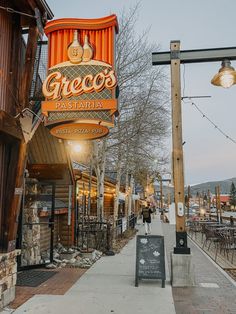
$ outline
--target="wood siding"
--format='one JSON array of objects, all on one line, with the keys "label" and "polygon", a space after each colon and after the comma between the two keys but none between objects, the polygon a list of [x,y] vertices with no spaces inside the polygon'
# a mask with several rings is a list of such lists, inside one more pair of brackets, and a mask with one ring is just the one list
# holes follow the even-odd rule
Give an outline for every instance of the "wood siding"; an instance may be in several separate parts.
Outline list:
[{"label": "wood siding", "polygon": [[[22,42],[20,20],[20,16],[1,10],[0,11],[0,27],[1,31],[0,42],[0,111],[4,111],[13,116],[19,111],[18,93],[20,81],[19,76],[21,71],[22,59]],[[14,136],[14,132],[9,132],[9,137],[0,132],[0,212],[0,251],[4,251],[8,250],[8,244],[7,242],[8,232],[7,232],[10,203],[14,196],[14,192],[16,173],[16,168],[18,156],[19,141]],[[0,0],[0,6],[9,6],[9,1]],[[8,130],[10,131],[11,126],[10,124]]]},{"label": "wood siding", "polygon": [[29,145],[29,153],[28,160],[30,164],[67,164],[67,155],[64,143],[60,141],[49,133],[49,131],[42,123],[38,128],[34,136]]}]

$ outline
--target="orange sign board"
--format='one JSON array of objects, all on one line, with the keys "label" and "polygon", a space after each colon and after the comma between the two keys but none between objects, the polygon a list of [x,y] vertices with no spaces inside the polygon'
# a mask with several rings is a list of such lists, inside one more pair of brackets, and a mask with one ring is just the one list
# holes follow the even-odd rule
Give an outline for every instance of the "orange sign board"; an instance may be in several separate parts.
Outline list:
[{"label": "orange sign board", "polygon": [[80,43],[83,47],[85,40],[85,35],[88,36],[90,44],[94,51],[94,60],[102,61],[114,66],[115,62],[115,36],[118,32],[118,24],[116,15],[115,14],[101,18],[91,19],[65,18],[59,19],[48,22],[44,30],[48,38],[49,45],[48,58],[48,67],[51,67],[68,60],[67,51],[68,46],[73,42],[74,30],[77,30]]},{"label": "orange sign board", "polygon": [[97,124],[114,126],[114,120],[113,116],[118,110],[116,95],[117,78],[114,66],[115,62],[115,36],[118,31],[118,25],[116,15],[112,15],[99,19],[60,19],[49,22],[45,28],[45,33],[48,37],[48,75],[43,84],[42,92],[45,98],[41,105],[42,112],[45,116],[45,125],[50,126],[73,122],[84,121],[92,123],[97,127]]},{"label": "orange sign board", "polygon": [[75,123],[69,124],[65,124],[57,126],[51,129],[50,132],[52,135],[61,139],[70,140],[91,140],[99,138],[106,136],[109,132],[108,128],[104,126],[96,124],[79,123]]},{"label": "orange sign board", "polygon": [[68,101],[67,102],[61,101],[44,101],[41,107],[42,113],[47,116],[48,112],[65,111],[88,111],[92,110],[96,111],[103,110],[111,110],[111,114],[113,114],[117,109],[117,101],[116,99],[108,100],[104,99],[100,99],[98,100],[94,100],[88,101],[90,100]]}]

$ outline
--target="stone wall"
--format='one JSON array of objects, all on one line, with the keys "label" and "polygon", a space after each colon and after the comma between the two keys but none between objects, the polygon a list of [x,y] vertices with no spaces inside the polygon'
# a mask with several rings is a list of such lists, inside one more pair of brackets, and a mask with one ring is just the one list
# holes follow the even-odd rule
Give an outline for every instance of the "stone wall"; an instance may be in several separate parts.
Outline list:
[{"label": "stone wall", "polygon": [[[37,202],[34,202],[30,207],[26,208],[24,208],[23,215],[22,239],[22,243],[21,250],[22,248],[21,257],[21,265],[24,266],[39,264],[43,261],[41,261],[40,242],[40,229],[38,213]],[[35,223],[35,226],[30,224]]]},{"label": "stone wall", "polygon": [[33,179],[28,179],[25,188],[25,199],[23,212],[22,219],[22,232],[21,255],[21,266],[35,265],[41,263],[40,240],[40,229],[38,213],[38,204],[37,200],[38,196],[38,192],[37,180]]},{"label": "stone wall", "polygon": [[16,256],[20,254],[20,250],[16,250],[9,253],[0,253],[0,309],[4,307],[14,300],[15,296],[15,288],[17,276],[17,269]]}]

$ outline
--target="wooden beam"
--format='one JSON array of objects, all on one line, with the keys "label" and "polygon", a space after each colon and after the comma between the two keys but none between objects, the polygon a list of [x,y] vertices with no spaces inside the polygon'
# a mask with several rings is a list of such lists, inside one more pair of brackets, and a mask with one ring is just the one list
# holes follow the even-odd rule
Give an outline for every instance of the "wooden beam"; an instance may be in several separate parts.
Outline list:
[{"label": "wooden beam", "polygon": [[0,110],[0,136],[2,135],[3,142],[4,141],[9,141],[17,139],[18,140],[22,140],[23,138],[23,136],[21,128],[19,122],[13,117],[6,112],[2,110]]},{"label": "wooden beam", "polygon": [[[181,63],[185,64],[186,63],[217,62],[217,61],[221,62],[223,59],[236,60],[236,47],[226,47],[222,48],[201,49],[195,50],[184,50],[179,52],[179,56],[180,62]],[[165,52],[156,52],[152,53],[152,64],[155,65],[166,65],[171,64],[171,55],[169,51]]]},{"label": "wooden beam", "polygon": [[15,245],[17,229],[18,225],[18,218],[20,210],[22,196],[23,194],[23,181],[25,166],[27,151],[27,144],[22,141],[20,143],[19,150],[19,154],[16,171],[16,176],[14,194],[13,198],[12,198],[10,206],[8,210],[6,234],[7,234],[8,245],[7,252],[11,251],[15,249]]},{"label": "wooden beam", "polygon": [[[19,146],[18,155],[19,156],[16,168],[17,169],[14,190],[14,195],[11,201],[10,205],[8,209],[7,224],[5,228],[5,233],[6,237],[5,240],[8,244],[7,247],[7,251],[11,251],[15,249],[17,229],[18,223],[18,218],[20,210],[21,203],[23,190],[23,181],[27,155],[27,145],[22,139]],[[24,68],[22,72],[20,89],[19,94],[19,99],[21,110],[29,106],[29,95],[33,72],[34,63],[37,46],[38,30],[36,25],[32,24],[30,27],[26,50],[25,61]]]},{"label": "wooden beam", "polygon": [[[20,143],[18,140],[12,141],[3,145],[4,149],[4,156],[2,160],[1,159],[2,164],[1,175],[1,183],[0,190],[1,194],[0,215],[0,223],[1,221],[0,228],[0,251],[5,253],[8,249],[9,243],[8,244],[9,220],[10,216],[9,215],[9,208],[11,207],[11,203],[14,196],[15,183],[17,168],[16,170],[16,165],[18,160],[19,144]],[[12,242],[13,246],[15,244]]]},{"label": "wooden beam", "polygon": [[29,29],[29,33],[28,38],[26,50],[25,61],[24,68],[22,72],[21,83],[20,89],[19,98],[21,109],[22,110],[27,107],[29,107],[29,94],[32,81],[36,51],[37,48],[38,30],[36,25],[31,25]]}]

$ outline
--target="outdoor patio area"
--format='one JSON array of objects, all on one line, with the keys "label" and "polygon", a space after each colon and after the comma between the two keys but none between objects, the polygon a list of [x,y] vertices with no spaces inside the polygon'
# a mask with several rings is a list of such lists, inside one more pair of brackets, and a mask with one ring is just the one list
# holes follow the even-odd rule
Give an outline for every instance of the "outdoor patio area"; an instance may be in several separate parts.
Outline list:
[{"label": "outdoor patio area", "polygon": [[189,237],[223,269],[228,270],[236,268],[236,226],[226,223],[222,223],[212,220],[201,220],[197,221],[188,221],[188,233]]}]

